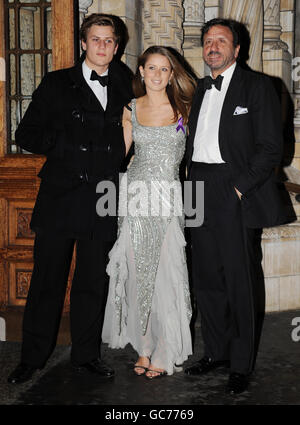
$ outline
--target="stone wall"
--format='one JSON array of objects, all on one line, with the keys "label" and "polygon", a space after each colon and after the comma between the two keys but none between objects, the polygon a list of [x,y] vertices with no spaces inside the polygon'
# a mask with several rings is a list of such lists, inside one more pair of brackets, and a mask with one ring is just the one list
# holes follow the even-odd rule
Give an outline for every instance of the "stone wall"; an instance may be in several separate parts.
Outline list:
[{"label": "stone wall", "polygon": [[281,311],[300,308],[300,224],[295,225],[285,226],[264,230],[262,247],[263,251],[263,268],[265,277],[266,299],[266,311]]}]

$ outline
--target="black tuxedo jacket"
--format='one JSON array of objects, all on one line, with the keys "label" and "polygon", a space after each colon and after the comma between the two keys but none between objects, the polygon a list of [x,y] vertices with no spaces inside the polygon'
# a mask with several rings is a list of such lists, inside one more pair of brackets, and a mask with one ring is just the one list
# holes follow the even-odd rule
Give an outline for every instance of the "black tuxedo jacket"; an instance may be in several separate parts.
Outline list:
[{"label": "black tuxedo jacket", "polygon": [[[280,196],[277,180],[273,169],[280,164],[282,155],[283,143],[280,106],[278,97],[269,78],[265,75],[243,69],[237,65],[233,75],[225,98],[221,115],[219,131],[219,146],[223,160],[230,165],[232,172],[232,183],[243,195],[241,200],[245,225],[251,228],[258,228],[269,227],[285,223],[287,219],[285,209]],[[200,79],[193,100],[189,121],[189,136],[187,141],[186,158],[187,165],[189,171],[193,153],[194,140],[199,113],[205,92],[204,85],[204,79]],[[247,113],[235,115],[236,107],[242,107]]]},{"label": "black tuxedo jacket", "polygon": [[133,97],[131,81],[132,75],[130,70],[123,64],[113,61],[109,67],[108,103],[105,111],[83,77],[81,61],[74,67],[49,73],[45,76],[33,95],[32,100],[16,132],[16,141],[19,146],[32,153],[46,155],[47,159],[39,174],[41,184],[32,216],[31,225],[33,230],[51,231],[77,238],[101,238],[105,240],[114,240],[117,228],[116,217],[99,217],[96,212],[96,204],[100,195],[96,193],[97,182],[108,180],[118,183],[118,175],[125,153],[122,124],[122,116],[123,108]]}]

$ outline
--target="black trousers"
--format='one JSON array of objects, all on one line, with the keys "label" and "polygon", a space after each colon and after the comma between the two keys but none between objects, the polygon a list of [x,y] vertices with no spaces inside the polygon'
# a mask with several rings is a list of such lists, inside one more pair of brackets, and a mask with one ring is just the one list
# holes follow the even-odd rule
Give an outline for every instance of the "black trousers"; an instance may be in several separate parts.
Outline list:
[{"label": "black trousers", "polygon": [[23,339],[21,361],[36,367],[43,367],[55,347],[64,301],[67,283],[74,247],[76,242],[76,263],[70,297],[70,317],[72,346],[71,353],[71,361],[76,364],[82,364],[100,357],[101,334],[108,288],[108,277],[106,273],[106,268],[108,260],[108,253],[113,243],[96,240],[78,240],[42,233],[36,233],[34,249],[34,267],[23,320]]},{"label": "black trousers", "polygon": [[190,179],[193,183],[193,202],[195,202],[196,191],[195,181],[204,181],[204,221],[202,226],[191,228],[192,278],[198,308],[200,312],[202,333],[205,349],[205,354],[215,360],[230,360],[231,371],[248,374],[253,370],[261,329],[264,311],[264,289],[263,274],[261,264],[261,229],[247,229],[243,222],[242,203],[235,191],[230,168],[227,164],[214,164],[192,163],[190,175]]}]

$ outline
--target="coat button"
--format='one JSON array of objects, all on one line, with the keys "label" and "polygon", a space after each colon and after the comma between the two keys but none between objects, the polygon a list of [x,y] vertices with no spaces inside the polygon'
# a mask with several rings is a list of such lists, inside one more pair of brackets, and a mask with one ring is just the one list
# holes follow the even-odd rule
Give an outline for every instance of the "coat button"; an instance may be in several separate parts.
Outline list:
[{"label": "coat button", "polygon": [[53,145],[54,143],[54,141],[52,137],[50,136],[48,136],[45,140],[46,145],[49,146]]},{"label": "coat button", "polygon": [[76,110],[73,110],[72,113],[73,118],[78,119],[79,119],[81,115],[80,116],[80,111]]},{"label": "coat button", "polygon": [[88,151],[88,147],[82,144],[79,146],[79,150],[83,152],[87,152]]}]

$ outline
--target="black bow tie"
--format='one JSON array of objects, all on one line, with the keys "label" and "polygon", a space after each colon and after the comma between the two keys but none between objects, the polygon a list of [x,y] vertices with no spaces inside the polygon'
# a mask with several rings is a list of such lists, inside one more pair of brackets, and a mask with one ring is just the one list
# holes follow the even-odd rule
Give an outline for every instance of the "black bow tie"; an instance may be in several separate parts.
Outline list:
[{"label": "black bow tie", "polygon": [[220,75],[215,79],[214,79],[210,76],[206,76],[204,79],[204,88],[208,90],[212,88],[212,85],[215,85],[216,89],[220,91],[221,91],[222,83],[224,77],[221,75]]},{"label": "black bow tie", "polygon": [[95,81],[93,80],[98,80],[100,84],[104,87],[108,85],[108,75],[104,76],[100,76],[93,70],[91,74],[90,80]]}]

